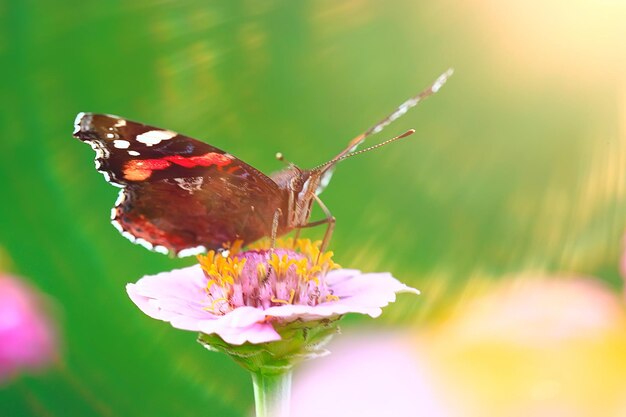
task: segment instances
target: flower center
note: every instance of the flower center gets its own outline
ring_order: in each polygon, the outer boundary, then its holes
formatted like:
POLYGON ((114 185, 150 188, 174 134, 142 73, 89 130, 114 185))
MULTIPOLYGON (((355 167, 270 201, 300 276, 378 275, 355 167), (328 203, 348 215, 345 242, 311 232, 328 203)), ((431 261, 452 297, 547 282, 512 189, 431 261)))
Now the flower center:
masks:
POLYGON ((277 239, 275 248, 270 248, 270 241, 265 241, 252 245, 246 251, 240 252, 241 242, 237 241, 220 252, 210 251, 205 255, 198 255, 198 259, 207 279, 206 291, 209 303, 206 309, 217 314, 224 314, 238 307, 247 306, 266 308, 279 305, 314 305, 337 299, 326 284, 324 278, 327 272, 340 266, 332 261, 333 252, 320 252, 320 241, 314 242, 308 239, 290 239, 277 239))

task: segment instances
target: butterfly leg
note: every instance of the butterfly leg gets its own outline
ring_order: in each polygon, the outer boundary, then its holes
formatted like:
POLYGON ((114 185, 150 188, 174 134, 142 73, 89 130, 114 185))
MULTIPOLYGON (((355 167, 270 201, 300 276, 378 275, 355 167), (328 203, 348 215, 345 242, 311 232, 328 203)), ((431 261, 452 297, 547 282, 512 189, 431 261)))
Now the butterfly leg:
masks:
POLYGON ((310 222, 305 225, 299 227, 299 229, 313 227, 324 224, 328 225, 327 226, 320 248, 320 254, 327 248, 333 233, 336 221, 335 217, 331 214, 329 210, 326 206, 317 195, 314 195, 315 200, 325 214, 326 218, 315 222, 310 222))
POLYGON ((282 214, 282 210, 278 207, 274 212, 271 224, 267 221, 267 218, 263 217, 255 208, 255 206, 250 206, 251 212, 258 220, 261 224, 264 230, 268 230, 265 228, 269 228, 270 248, 271 252, 275 247, 279 224, 279 219, 282 214))
POLYGON ((273 217, 270 238, 270 247, 268 253, 267 251, 268 266, 264 281, 267 281, 272 271, 272 267, 269 261, 274 253, 274 251, 276 246, 276 242, 279 223, 279 219, 283 212, 279 208, 275 210, 273 217))
POLYGON ((327 226, 322 243, 320 247, 320 253, 324 252, 330 242, 331 237, 335 227, 336 221, 335 217, 333 216, 323 202, 315 194, 315 198, 318 204, 323 210, 326 217, 327 226))
POLYGON ((280 216, 282 212, 278 207, 274 213, 270 238, 270 249, 271 253, 275 249, 278 229, 280 216))
POLYGON ((293 238, 294 242, 296 242, 298 240, 301 233, 302 228, 298 227, 296 229, 295 227, 295 232, 293 238))

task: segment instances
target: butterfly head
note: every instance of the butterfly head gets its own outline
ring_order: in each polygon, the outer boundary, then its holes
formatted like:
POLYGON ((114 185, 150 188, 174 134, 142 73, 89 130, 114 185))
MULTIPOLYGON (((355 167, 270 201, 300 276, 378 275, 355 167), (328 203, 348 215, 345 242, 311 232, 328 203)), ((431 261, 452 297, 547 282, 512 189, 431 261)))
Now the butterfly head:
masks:
POLYGON ((272 178, 277 185, 282 189, 296 194, 296 195, 303 191, 310 176, 310 171, 300 169, 300 168, 293 164, 289 164, 289 166, 271 175, 272 178))

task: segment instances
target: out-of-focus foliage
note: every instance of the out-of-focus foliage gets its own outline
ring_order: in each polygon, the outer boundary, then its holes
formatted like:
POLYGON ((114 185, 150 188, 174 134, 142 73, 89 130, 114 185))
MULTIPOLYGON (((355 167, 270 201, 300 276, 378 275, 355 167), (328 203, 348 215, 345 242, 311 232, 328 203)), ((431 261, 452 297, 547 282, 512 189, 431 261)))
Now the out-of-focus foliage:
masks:
POLYGON ((450 66, 457 72, 442 91, 369 142, 374 143, 413 127, 418 131, 411 139, 342 163, 322 198, 338 220, 332 244, 338 262, 368 270, 392 270, 398 278, 424 291, 418 300, 407 297, 386 312, 379 324, 428 323, 454 294, 479 277, 496 277, 531 269, 550 273, 568 271, 619 285, 618 262, 625 215, 626 109, 625 6, 622 2, 458 1, 433 2, 356 0, 342 1, 160 1, 40 2, 8 0, 0 4, 1 177, 0 242, 11 258, 13 272, 26 276, 61 302, 66 340, 64 363, 42 378, 26 377, 0 392, 0 416, 243 416, 251 410, 252 394, 247 375, 225 357, 205 352, 190 334, 175 331, 140 314, 126 297, 123 285, 143 275, 190 264, 193 260, 173 260, 129 243, 108 223, 109 211, 118 192, 93 170, 93 150, 71 137, 72 121, 78 111, 108 112, 185 133, 227 150, 267 173, 283 166, 272 158, 277 150, 304 168, 328 160, 351 139, 450 66))

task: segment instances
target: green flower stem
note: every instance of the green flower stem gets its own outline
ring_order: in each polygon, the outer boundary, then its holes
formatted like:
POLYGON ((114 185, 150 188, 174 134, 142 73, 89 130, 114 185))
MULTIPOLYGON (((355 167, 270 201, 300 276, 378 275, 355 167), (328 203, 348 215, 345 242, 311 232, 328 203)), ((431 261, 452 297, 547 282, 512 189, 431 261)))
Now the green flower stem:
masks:
POLYGON ((329 353, 324 348, 333 335, 338 333, 337 318, 304 322, 300 320, 281 324, 278 328, 281 340, 257 344, 246 343, 239 345, 233 345, 226 342, 217 335, 199 334, 198 341, 206 348, 213 351, 226 353, 236 362, 251 373, 253 381, 257 417, 289 417, 292 371, 295 365, 303 361, 323 356, 329 353))
POLYGON ((252 377, 254 390, 256 417, 288 417, 290 412, 291 383, 292 377, 292 371, 290 369, 280 373, 273 373, 269 374, 260 372, 252 372, 252 377))

